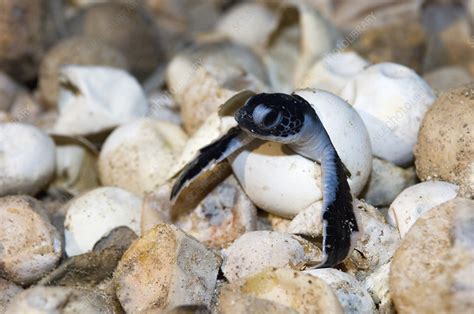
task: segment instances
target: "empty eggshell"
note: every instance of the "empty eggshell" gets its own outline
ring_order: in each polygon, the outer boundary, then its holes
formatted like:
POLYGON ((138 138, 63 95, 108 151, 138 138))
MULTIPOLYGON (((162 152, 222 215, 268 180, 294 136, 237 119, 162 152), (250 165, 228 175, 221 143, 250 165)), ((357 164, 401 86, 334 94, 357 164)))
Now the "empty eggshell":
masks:
MULTIPOLYGON (((232 158, 232 168, 250 199, 260 208, 277 215, 284 217, 292 217, 305 208, 322 198, 320 187, 321 173, 321 167, 314 162, 293 152, 282 144, 269 142, 257 141, 232 158)), ((340 157, 352 175, 348 180, 352 192, 356 195, 360 193, 369 178, 371 167, 372 155, 369 137, 363 121, 352 107, 336 95, 320 90, 300 90, 295 93, 304 98, 312 105, 326 129, 340 157)))
POLYGON ((344 309, 344 312, 348 314, 365 313, 370 314, 375 312, 375 306, 373 301, 367 290, 365 288, 355 277, 349 274, 333 268, 328 268, 324 269, 315 269, 304 272, 306 273, 319 278, 326 282, 334 291, 344 309))
POLYGON ((364 121, 370 136, 373 152, 375 156, 392 162, 401 166, 409 164, 413 158, 413 149, 417 140, 418 133, 423 117, 436 98, 432 90, 426 82, 412 70, 404 66, 393 63, 381 63, 370 66, 355 76, 344 88, 341 93, 341 97, 353 105, 364 121))
POLYGON ((400 193, 390 206, 388 214, 391 218, 390 221, 394 222, 396 227, 397 227, 401 237, 404 237, 407 232, 420 216, 427 211, 443 203, 455 198, 457 196, 459 188, 458 186, 450 183, 439 181, 428 181, 417 184, 406 189, 400 193))
POLYGON ((75 198, 68 203, 66 216, 64 224, 65 228, 65 248, 67 256, 72 256, 77 255, 91 251, 96 243, 102 238, 108 235, 115 227, 125 226, 130 228, 139 236, 140 232, 141 199, 127 191, 114 187, 100 187, 75 198))
POLYGON ((51 138, 39 129, 31 125, 18 123, 0 123, 0 152, 1 156, 0 171, 0 196, 12 194, 28 194, 33 195, 40 191, 50 180, 54 174, 55 164, 55 145, 51 138))
POLYGON ((148 101, 138 81, 124 70, 114 68, 97 66, 74 66, 70 65, 63 67, 58 104, 59 115, 53 131, 60 134, 75 135, 85 135, 113 128, 145 115, 148 110, 148 101))
POLYGON ((105 142, 100 153, 98 164, 101 182, 105 185, 121 187, 138 195, 144 195, 166 181, 170 167, 174 165, 187 140, 187 136, 180 127, 174 124, 149 118, 142 118, 123 125, 112 132, 105 142))
POLYGON ((339 95, 344 87, 353 77, 364 69, 370 63, 354 52, 339 52, 329 54, 312 65, 296 85, 297 89, 308 88, 318 88, 339 95))

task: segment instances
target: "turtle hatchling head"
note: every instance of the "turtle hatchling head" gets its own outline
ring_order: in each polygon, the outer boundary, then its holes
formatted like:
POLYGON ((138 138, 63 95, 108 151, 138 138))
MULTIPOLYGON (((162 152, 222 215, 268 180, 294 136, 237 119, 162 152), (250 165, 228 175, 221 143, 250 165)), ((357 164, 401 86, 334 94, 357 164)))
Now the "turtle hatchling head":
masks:
POLYGON ((262 93, 251 97, 246 101, 245 105, 236 112, 235 117, 240 127, 254 136, 261 139, 285 143, 293 143, 302 129, 309 104, 305 100, 298 96, 276 93, 270 94, 262 93))

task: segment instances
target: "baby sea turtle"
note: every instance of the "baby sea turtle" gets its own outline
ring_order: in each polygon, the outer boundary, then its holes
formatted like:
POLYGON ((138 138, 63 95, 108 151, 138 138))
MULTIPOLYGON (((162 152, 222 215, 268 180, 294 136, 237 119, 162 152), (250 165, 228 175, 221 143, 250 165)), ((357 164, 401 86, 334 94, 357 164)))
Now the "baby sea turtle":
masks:
POLYGON ((232 154, 255 139, 259 139, 286 144, 292 151, 321 164, 322 172, 322 188, 323 196, 322 215, 323 237, 322 249, 323 253, 323 260, 316 264, 316 268, 332 267, 342 262, 351 252, 355 244, 359 228, 353 206, 353 199, 347 179, 348 172, 333 145, 327 132, 312 105, 299 95, 293 94, 274 93, 270 94, 264 93, 251 95, 242 107, 237 110, 234 116, 239 126, 231 128, 225 135, 200 150, 194 160, 189 163, 182 171, 175 182, 171 194, 171 201, 175 200, 184 187, 206 170, 223 161, 232 154))

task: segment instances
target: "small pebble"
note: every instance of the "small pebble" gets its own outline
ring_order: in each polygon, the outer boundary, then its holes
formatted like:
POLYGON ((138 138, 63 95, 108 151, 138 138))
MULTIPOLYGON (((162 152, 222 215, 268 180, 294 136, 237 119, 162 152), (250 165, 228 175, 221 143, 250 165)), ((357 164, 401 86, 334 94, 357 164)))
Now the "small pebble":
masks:
POLYGON ((128 249, 123 256, 114 274, 114 278, 118 299, 126 312, 159 311, 173 308, 180 305, 197 304, 209 305, 215 288, 218 271, 221 263, 220 257, 208 249, 203 245, 174 226, 166 224, 159 224, 147 232, 128 249))
POLYGON ((59 233, 49 221, 46 211, 43 207, 40 202, 30 196, 9 196, 0 198, 0 272, 4 278, 8 279, 20 285, 28 285, 34 282, 56 267, 62 255, 62 248, 61 239, 59 233))

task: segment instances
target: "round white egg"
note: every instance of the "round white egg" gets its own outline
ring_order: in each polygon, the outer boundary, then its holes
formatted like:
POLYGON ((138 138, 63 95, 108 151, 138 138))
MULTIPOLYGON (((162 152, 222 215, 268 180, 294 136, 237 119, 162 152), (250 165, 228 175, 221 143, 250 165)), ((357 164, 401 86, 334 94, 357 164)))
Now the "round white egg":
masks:
POLYGON ((416 142, 419 128, 425 114, 436 98, 434 92, 425 81, 412 70, 402 65, 391 63, 381 63, 370 66, 358 74, 345 86, 340 95, 354 107, 363 119, 369 133, 373 152, 375 156, 392 162, 401 166, 409 164, 413 158, 413 149, 416 142))

